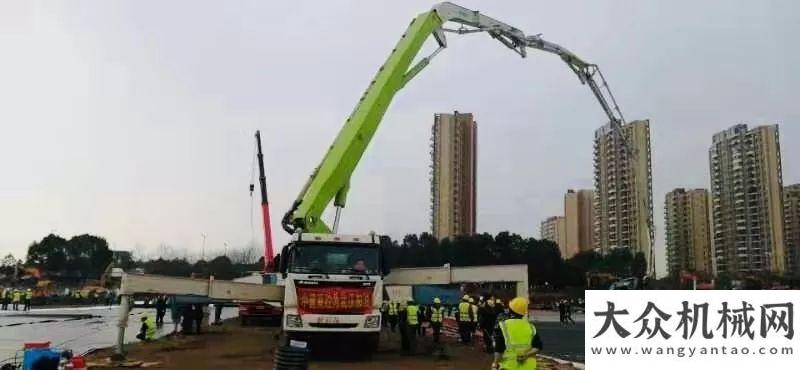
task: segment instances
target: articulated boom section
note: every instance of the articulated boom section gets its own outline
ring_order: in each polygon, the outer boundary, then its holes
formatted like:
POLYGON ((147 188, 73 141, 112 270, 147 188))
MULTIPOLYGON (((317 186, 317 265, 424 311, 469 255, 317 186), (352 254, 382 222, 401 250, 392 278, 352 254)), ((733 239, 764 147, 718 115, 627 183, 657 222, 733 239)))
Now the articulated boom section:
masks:
POLYGON ((422 62, 409 70, 411 64, 430 34, 441 26, 441 19, 433 12, 428 12, 415 17, 386 61, 368 87, 321 162, 309 179, 290 210, 285 216, 282 223, 285 230, 290 233, 301 230, 310 233, 330 233, 330 229, 320 218, 328 204, 336 197, 335 206, 344 207, 350 177, 376 130, 394 95, 423 67, 422 62))
POLYGON ((435 5, 429 12, 420 14, 413 20, 388 58, 368 87, 321 162, 309 179, 291 208, 282 219, 283 227, 288 232, 330 233, 331 229, 319 218, 333 199, 337 211, 333 229, 335 233, 341 209, 345 204, 350 178, 395 94, 429 64, 432 58, 447 46, 445 33, 466 34, 484 32, 521 56, 527 57, 527 47, 558 55, 578 77, 581 83, 588 85, 623 142, 625 138, 621 133, 624 118, 604 78, 597 65, 586 62, 565 48, 545 40, 538 35, 528 35, 516 28, 479 13, 448 2, 435 5), (439 45, 438 49, 412 66, 413 61, 425 42, 432 34, 439 45), (450 22, 460 25, 458 29, 443 28, 444 24, 450 22))

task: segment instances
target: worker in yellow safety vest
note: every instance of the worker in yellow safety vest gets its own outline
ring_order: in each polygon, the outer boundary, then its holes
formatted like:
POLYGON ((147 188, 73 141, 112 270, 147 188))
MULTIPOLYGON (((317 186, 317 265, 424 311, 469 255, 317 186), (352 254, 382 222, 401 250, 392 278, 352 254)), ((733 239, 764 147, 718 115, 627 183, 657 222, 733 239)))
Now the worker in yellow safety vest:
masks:
POLYGON ((415 350, 416 338, 418 332, 418 328, 420 324, 420 311, 419 306, 412 300, 414 299, 409 299, 406 308, 406 317, 407 323, 406 328, 408 331, 408 347, 407 351, 412 354, 415 350))
POLYGON ((492 369, 513 370, 535 370, 537 366, 536 355, 542 348, 542 343, 534 325, 527 317, 529 303, 527 298, 517 297, 509 302, 510 314, 509 318, 498 323, 494 333, 494 359, 492 369))
POLYGON ((12 296, 12 307, 15 312, 19 309, 19 304, 21 300, 22 292, 17 289, 15 289, 12 296))
POLYGON ((471 328, 474 316, 472 312, 470 303, 469 302, 470 298, 468 295, 464 295, 461 301, 458 306, 458 314, 457 318, 460 337, 463 344, 469 344, 471 341, 471 328))
POLYGON ((472 322, 470 327, 470 331, 474 333, 477 329, 478 323, 478 307, 476 303, 474 298, 470 297, 470 308, 472 315, 472 322))
POLYGON ((390 301, 388 305, 387 315, 387 319, 391 332, 395 333, 398 322, 398 318, 400 305, 399 302, 394 301, 390 301))
POLYGON ((139 334, 137 334, 136 338, 143 341, 150 341, 154 340, 156 335, 157 325, 153 317, 147 316, 142 316, 141 320, 142 324, 139 334))
POLYGON ((436 297, 433 301, 433 305, 430 309, 430 321, 433 331, 433 335, 434 343, 439 343, 439 339, 441 331, 442 324, 444 316, 444 308, 441 304, 440 298, 436 297))

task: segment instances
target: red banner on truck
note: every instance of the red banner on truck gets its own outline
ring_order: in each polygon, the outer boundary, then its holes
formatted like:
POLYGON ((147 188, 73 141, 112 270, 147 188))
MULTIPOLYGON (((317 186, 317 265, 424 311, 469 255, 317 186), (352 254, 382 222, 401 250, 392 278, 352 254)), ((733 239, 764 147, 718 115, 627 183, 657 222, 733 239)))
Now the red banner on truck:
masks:
POLYGON ((297 286, 298 310, 300 314, 310 313, 317 314, 360 314, 369 313, 372 309, 373 303, 372 299, 373 291, 373 287, 369 286, 365 287, 361 286, 356 287, 334 286, 328 285, 315 287, 303 286, 297 286))

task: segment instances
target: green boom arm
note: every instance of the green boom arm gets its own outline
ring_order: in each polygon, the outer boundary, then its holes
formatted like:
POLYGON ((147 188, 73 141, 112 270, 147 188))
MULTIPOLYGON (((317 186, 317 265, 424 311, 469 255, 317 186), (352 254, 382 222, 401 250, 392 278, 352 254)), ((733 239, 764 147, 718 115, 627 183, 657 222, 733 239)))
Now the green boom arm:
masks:
POLYGON ((430 11, 420 14, 412 21, 386 61, 368 87, 321 162, 312 174, 282 221, 284 229, 291 234, 297 231, 316 233, 330 233, 331 229, 321 220, 321 215, 333 199, 337 211, 334 232, 336 231, 340 209, 344 207, 351 176, 365 151, 395 94, 428 65, 431 59, 446 46, 444 32, 463 34, 486 32, 493 38, 523 57, 527 55, 526 48, 536 49, 558 55, 577 75, 581 83, 588 85, 613 124, 618 128, 624 123, 624 119, 596 65, 587 63, 563 47, 544 40, 537 35, 526 35, 518 29, 479 13, 447 2, 435 5, 430 11), (433 54, 420 60, 416 65, 410 66, 425 42, 432 34, 440 46, 433 54), (447 29, 442 27, 446 21, 461 24, 459 29, 447 29), (600 78, 604 92, 594 78, 597 74, 600 78), (606 91, 614 107, 606 99, 606 91))
POLYGON ((388 58, 368 87, 321 162, 309 179, 293 205, 292 209, 284 218, 284 228, 291 232, 298 228, 306 232, 327 233, 331 230, 321 219, 321 215, 332 199, 336 198, 334 203, 338 207, 344 206, 351 175, 366 149, 394 96, 427 62, 427 57, 410 69, 412 62, 430 35, 442 25, 442 21, 434 10, 416 16, 388 58))

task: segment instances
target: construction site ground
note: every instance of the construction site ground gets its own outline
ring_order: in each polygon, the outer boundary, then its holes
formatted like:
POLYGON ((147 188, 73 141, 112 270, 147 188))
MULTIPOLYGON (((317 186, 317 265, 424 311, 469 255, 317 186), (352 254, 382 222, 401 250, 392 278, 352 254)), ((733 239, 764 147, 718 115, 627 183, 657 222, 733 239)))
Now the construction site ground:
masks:
MULTIPOLYGON (((273 369, 273 354, 278 342, 276 335, 279 329, 271 327, 241 327, 237 321, 230 320, 219 326, 210 328, 206 333, 199 335, 166 337, 149 343, 136 343, 128 346, 128 363, 116 365, 108 362, 112 349, 104 349, 90 355, 87 360, 90 368, 127 369, 136 365, 164 369, 196 370, 237 369, 273 369)), ((484 370, 490 369, 491 357, 477 346, 465 346, 448 337, 445 343, 447 359, 440 359, 435 352, 431 336, 420 338, 417 354, 405 355, 401 353, 399 335, 386 332, 382 334, 380 349, 369 359, 348 358, 342 350, 337 353, 326 353, 312 360, 308 369, 356 369, 411 369, 415 370, 432 369, 484 370)), ((574 369, 571 365, 559 364, 547 359, 539 359, 539 369, 574 369)))

